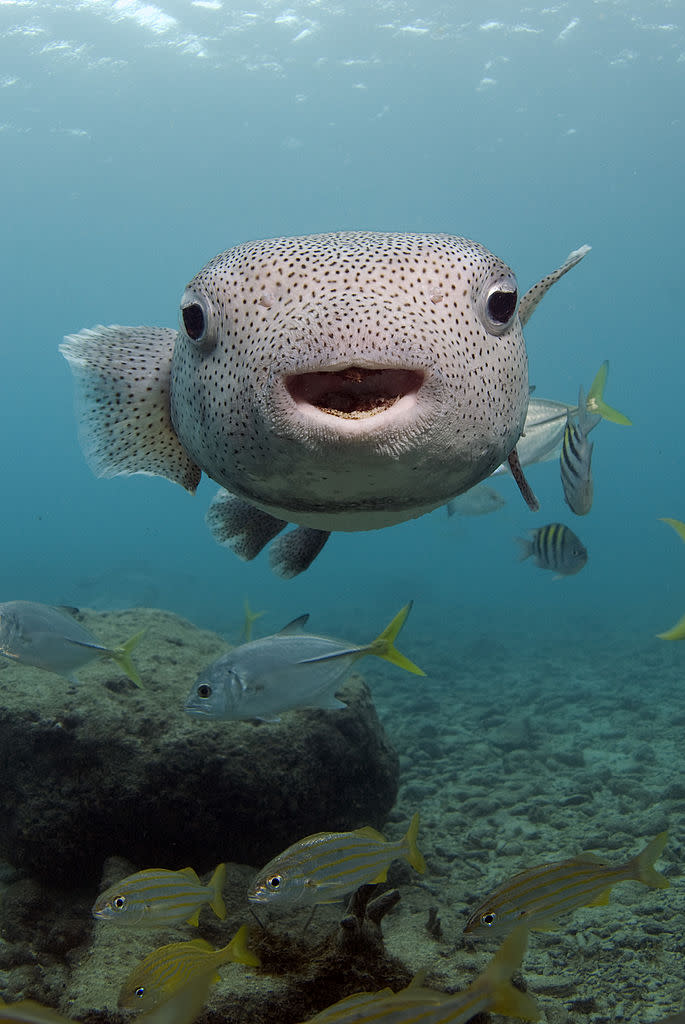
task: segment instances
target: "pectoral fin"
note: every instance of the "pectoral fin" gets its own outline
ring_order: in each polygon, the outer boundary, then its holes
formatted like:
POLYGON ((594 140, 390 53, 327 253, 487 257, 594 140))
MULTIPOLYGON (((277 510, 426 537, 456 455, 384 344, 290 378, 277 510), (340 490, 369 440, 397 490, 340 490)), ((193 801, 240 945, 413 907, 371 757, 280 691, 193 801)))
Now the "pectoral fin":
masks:
POLYGON ((270 547, 269 554, 271 567, 276 574, 287 580, 305 571, 320 552, 330 536, 330 532, 307 527, 299 526, 277 539, 270 547))
POLYGON ((253 560, 269 542, 287 525, 286 521, 278 519, 222 489, 220 489, 212 500, 206 515, 206 522, 215 540, 219 543, 228 547, 240 558, 245 561, 253 560))
POLYGON ((98 477, 110 477, 122 474, 146 473, 166 477, 194 493, 200 480, 201 471, 184 450, 173 428, 170 410, 170 381, 172 356, 177 332, 170 329, 145 326, 127 327, 116 326, 97 326, 66 337, 59 349, 70 365, 76 384, 76 398, 80 443, 89 466, 98 477))

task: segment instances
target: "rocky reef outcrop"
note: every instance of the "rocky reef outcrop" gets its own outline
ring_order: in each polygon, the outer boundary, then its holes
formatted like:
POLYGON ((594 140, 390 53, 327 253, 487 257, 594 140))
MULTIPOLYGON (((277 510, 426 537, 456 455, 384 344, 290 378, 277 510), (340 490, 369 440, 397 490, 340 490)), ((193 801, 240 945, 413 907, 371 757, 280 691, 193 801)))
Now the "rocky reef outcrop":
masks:
POLYGON ((347 829, 366 824, 380 827, 394 802, 398 786, 398 757, 382 730, 367 687, 359 676, 352 676, 341 693, 349 707, 336 711, 310 710, 287 714, 278 723, 213 723, 186 716, 182 704, 199 670, 227 649, 222 639, 164 611, 138 609, 108 613, 82 612, 79 619, 106 645, 117 645, 144 627, 148 630, 134 656, 145 687, 137 690, 112 660, 94 662, 82 671, 78 686, 52 674, 3 661, 0 670, 0 797, 3 823, 0 833, 0 856, 30 876, 69 887, 99 880, 104 859, 117 853, 138 866, 194 867, 202 873, 223 860, 259 865, 302 836, 325 829, 347 829))

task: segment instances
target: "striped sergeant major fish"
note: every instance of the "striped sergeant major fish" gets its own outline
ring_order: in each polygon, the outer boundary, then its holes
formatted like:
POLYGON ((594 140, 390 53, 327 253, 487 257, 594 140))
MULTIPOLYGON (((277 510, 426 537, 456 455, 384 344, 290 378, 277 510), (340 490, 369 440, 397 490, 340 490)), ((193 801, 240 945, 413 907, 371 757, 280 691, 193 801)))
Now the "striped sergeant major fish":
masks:
POLYGON ((161 869, 147 869, 128 876, 110 887, 98 897, 92 909, 93 916, 126 927, 162 928, 176 925, 186 922, 192 925, 198 925, 200 909, 208 902, 218 919, 226 919, 226 910, 222 895, 226 874, 226 866, 222 863, 217 866, 208 885, 203 885, 194 870, 189 867, 176 871, 161 869))
POLYGON ((530 531, 528 538, 515 538, 521 550, 520 561, 532 556, 536 566, 556 572, 555 579, 578 573, 586 564, 588 555, 587 550, 574 532, 561 523, 552 523, 530 531))
POLYGON ((362 885, 385 881, 390 864, 397 858, 404 859, 421 874, 426 870, 425 861, 417 845, 419 818, 418 811, 413 817, 406 835, 397 842, 389 842, 373 828, 367 827, 348 832, 323 832, 309 836, 294 844, 268 863, 255 878, 248 892, 248 901, 286 910, 295 907, 337 902, 362 885))
POLYGON ((396 993, 384 989, 376 993, 357 993, 334 1004, 310 1019, 309 1024, 408 1024, 464 1024, 482 1013, 491 1012, 512 1016, 524 1020, 538 1020, 540 1016, 536 1003, 531 996, 514 987, 510 980, 513 973, 520 968, 527 943, 528 929, 520 925, 507 938, 486 968, 464 991, 449 995, 419 987, 413 982, 406 988, 396 993))
MULTIPOLYGON (((622 413, 608 405, 604 399, 604 391, 608 376, 609 362, 604 361, 594 379, 586 398, 578 405, 532 396, 530 398, 522 436, 516 446, 521 465, 525 467, 535 463, 557 459, 561 453, 564 431, 568 418, 585 416, 593 420, 588 432, 602 419, 620 425, 631 425, 631 421, 622 413)), ((504 463, 495 470, 494 475, 510 472, 508 464, 504 463)))
POLYGON ((578 407, 579 412, 577 422, 568 414, 564 431, 560 461, 560 471, 565 500, 572 512, 577 515, 585 515, 590 511, 593 501, 593 482, 591 468, 591 463, 594 444, 589 441, 589 433, 600 420, 600 416, 590 415, 587 411, 582 389, 579 394, 578 407))
POLYGON ((588 852, 573 858, 558 862, 549 862, 519 873, 489 895, 469 916, 464 931, 484 934, 490 931, 507 929, 523 921, 530 929, 547 930, 558 916, 584 906, 599 906, 608 904, 611 888, 621 881, 637 881, 651 888, 667 888, 671 883, 652 866, 661 854, 667 841, 667 831, 655 837, 639 854, 620 865, 614 865, 588 852))

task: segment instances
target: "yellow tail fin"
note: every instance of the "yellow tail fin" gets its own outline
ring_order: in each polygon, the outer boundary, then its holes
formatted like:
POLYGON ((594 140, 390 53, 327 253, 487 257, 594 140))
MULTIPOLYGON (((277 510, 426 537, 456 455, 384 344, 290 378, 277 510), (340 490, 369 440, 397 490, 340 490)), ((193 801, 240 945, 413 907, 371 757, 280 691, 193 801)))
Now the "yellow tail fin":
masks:
POLYGON ((143 629, 130 638, 123 646, 114 649, 109 652, 114 661, 118 664, 130 680, 137 686, 141 688, 144 687, 142 681, 133 663, 131 655, 136 646, 138 645, 146 633, 148 629, 143 629))
POLYGON ((409 659, 399 652, 394 646, 394 642, 402 628, 414 602, 410 602, 402 608, 399 612, 372 643, 365 647, 361 653, 374 655, 414 674, 424 676, 425 672, 409 659))
POLYGON ((227 945, 220 951, 224 956, 225 960, 244 964, 257 967, 261 966, 261 961, 253 952, 249 950, 247 944, 248 930, 246 925, 243 925, 227 945))
POLYGON ((663 831, 654 838, 634 859, 636 871, 635 879, 650 887, 663 889, 671 886, 669 880, 657 871, 653 865, 662 853, 668 838, 668 831, 663 831))
POLYGON ((418 848, 417 841, 419 826, 419 814, 417 811, 412 818, 407 832, 403 840, 403 844, 407 849, 407 859, 410 864, 418 872, 422 874, 426 871, 426 863, 422 853, 418 848))
POLYGON ((674 529, 681 539, 685 542, 685 523, 675 519, 664 517, 660 520, 668 524, 674 529))
POLYGON ((594 413, 611 422, 622 425, 632 425, 632 421, 619 411, 611 407, 604 401, 603 394, 608 374, 609 362, 604 361, 594 379, 586 400, 586 408, 589 413, 594 413))
POLYGON ((667 630, 656 635, 659 638, 666 640, 675 641, 685 639, 685 614, 674 626, 667 630))
POLYGON ((215 870, 209 882, 209 888, 214 893, 210 902, 211 908, 219 919, 223 920, 228 916, 222 894, 226 876, 226 867, 225 863, 220 863, 215 870))
POLYGON ((252 635, 252 628, 255 621, 262 617, 265 613, 264 611, 255 612, 251 610, 247 597, 244 600, 244 624, 242 634, 242 638, 244 642, 250 642, 252 635))
MULTIPOLYGON (((668 630, 657 634, 658 638, 675 641, 685 639, 685 614, 673 627, 668 630)), ((670 525, 685 543, 685 523, 672 518, 664 517, 660 520, 670 525)))
POLYGON ((505 940, 485 970, 472 985, 485 989, 489 997, 488 1009, 500 1014, 536 1021, 541 1016, 533 998, 513 986, 510 979, 513 973, 520 968, 527 945, 528 937, 528 929, 523 925, 518 925, 505 940))

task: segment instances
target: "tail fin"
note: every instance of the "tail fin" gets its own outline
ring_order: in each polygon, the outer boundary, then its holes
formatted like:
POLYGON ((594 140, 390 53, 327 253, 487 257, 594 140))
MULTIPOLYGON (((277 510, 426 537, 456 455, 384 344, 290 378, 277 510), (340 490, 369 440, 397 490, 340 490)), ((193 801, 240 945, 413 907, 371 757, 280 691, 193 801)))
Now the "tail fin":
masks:
POLYGON ((675 519, 662 517, 661 521, 663 521, 670 525, 676 532, 685 543, 685 523, 675 519))
POLYGON ((409 864, 418 872, 422 874, 426 872, 426 863, 422 853, 418 848, 417 841, 419 826, 419 814, 417 811, 412 818, 407 832, 403 839, 403 844, 406 848, 406 854, 409 864))
POLYGON ((224 920, 227 915, 222 893, 225 882, 226 874, 226 867, 225 863, 220 863, 216 868, 211 878, 208 886, 213 894, 210 903, 211 908, 219 919, 224 920))
POLYGON ((515 537, 514 539, 519 547, 519 561, 525 560, 534 553, 534 547, 533 542, 529 539, 521 537, 515 537))
POLYGON ((661 639, 673 641, 685 639, 685 616, 684 614, 674 626, 667 630, 655 635, 661 639))
POLYGON ((246 643, 251 641, 252 633, 253 623, 260 618, 266 613, 263 611, 253 612, 246 596, 244 599, 244 622, 242 634, 242 641, 246 643))
POLYGON ((142 681, 132 661, 131 655, 146 633, 148 629, 143 629, 130 638, 123 646, 114 649, 109 652, 114 661, 118 664, 130 680, 137 686, 141 688, 144 687, 142 681))
POLYGON ((532 997, 511 985, 511 976, 521 965, 528 941, 528 929, 523 925, 519 925, 510 934, 499 949, 490 963, 473 984, 485 989, 489 997, 488 1010, 501 1014, 536 1021, 540 1016, 538 1008, 532 997))
POLYGON ((621 425, 633 425, 631 421, 623 414, 610 406, 604 401, 603 394, 608 374, 609 362, 605 359, 594 379, 587 397, 585 407, 588 413, 600 415, 602 418, 621 425))
POLYGON ((394 646, 394 642, 402 628, 412 607, 413 601, 403 607, 400 611, 371 644, 363 649, 363 653, 374 655, 387 661, 414 674, 424 676, 425 672, 398 651, 394 646))
POLYGON ((249 950, 247 944, 248 930, 246 925, 243 925, 227 945, 220 951, 223 955, 226 961, 238 962, 249 966, 253 966, 257 967, 261 966, 261 961, 253 952, 249 950))
POLYGON ((659 834, 635 857, 633 862, 635 869, 635 879, 650 887, 663 889, 671 886, 669 880, 653 868, 654 863, 660 856, 666 844, 668 837, 667 830, 659 834))

